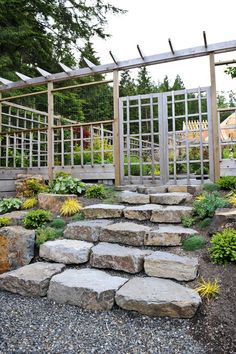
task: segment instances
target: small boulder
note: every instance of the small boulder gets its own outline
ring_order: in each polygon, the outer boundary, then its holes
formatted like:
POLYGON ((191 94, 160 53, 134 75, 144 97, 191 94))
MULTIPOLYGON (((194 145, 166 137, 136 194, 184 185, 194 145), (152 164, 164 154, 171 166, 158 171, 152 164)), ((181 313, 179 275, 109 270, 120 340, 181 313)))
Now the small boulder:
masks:
POLYGON ((44 193, 40 193, 38 196, 38 203, 40 208, 45 210, 49 210, 54 213, 60 213, 60 210, 64 202, 68 199, 73 199, 78 200, 78 199, 77 195, 71 194, 62 194, 44 193))
POLYGON ((8 226, 0 229, 0 274, 5 272, 11 270, 21 267, 30 263, 30 262, 34 256, 34 252, 35 230, 28 230, 20 226, 8 226))

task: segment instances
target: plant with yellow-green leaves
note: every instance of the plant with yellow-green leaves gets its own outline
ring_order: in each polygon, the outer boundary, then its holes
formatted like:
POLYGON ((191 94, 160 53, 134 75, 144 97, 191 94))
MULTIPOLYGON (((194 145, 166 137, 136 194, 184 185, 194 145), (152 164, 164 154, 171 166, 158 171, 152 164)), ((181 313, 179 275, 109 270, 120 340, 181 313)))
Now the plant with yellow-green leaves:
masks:
POLYGON ((30 209, 37 205, 38 202, 36 198, 30 198, 26 199, 23 203, 22 206, 23 209, 30 209))
POLYGON ((0 217, 0 227, 4 227, 10 225, 11 219, 8 217, 0 217))
POLYGON ((61 215, 66 216, 71 216, 77 213, 81 210, 82 206, 76 199, 68 198, 70 199, 65 200, 65 201, 62 205, 60 211, 61 215))
POLYGON ((202 297, 208 299, 216 297, 219 293, 219 286, 217 278, 216 280, 215 278, 214 282, 210 281, 205 281, 203 277, 202 277, 198 283, 196 289, 196 290, 199 294, 202 297))
POLYGON ((229 197, 228 195, 229 198, 228 199, 230 204, 235 207, 236 205, 236 192, 232 192, 234 193, 230 193, 229 197))

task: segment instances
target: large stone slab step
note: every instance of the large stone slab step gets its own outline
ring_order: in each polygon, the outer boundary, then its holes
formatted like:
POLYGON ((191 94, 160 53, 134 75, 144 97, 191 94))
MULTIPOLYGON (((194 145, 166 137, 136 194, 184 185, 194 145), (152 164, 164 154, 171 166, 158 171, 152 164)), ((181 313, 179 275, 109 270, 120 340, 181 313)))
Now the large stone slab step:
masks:
POLYGON ((59 263, 70 264, 77 264, 86 263, 89 259, 90 251, 94 244, 88 242, 75 240, 63 239, 59 239, 61 240, 49 241, 46 242, 40 246, 39 255, 41 258, 59 263))
POLYGON ((60 264, 41 262, 37 262, 20 268, 16 270, 5 273, 0 276, 0 289, 19 294, 25 296, 46 296, 49 285, 50 280, 52 276, 62 272, 65 267, 64 264, 60 264))
POLYGON ((189 193, 180 193, 175 192, 171 193, 160 193, 150 194, 150 200, 152 204, 171 205, 176 205, 190 202, 192 199, 192 195, 189 193))
POLYGON ((152 316, 165 316, 183 318, 192 318, 196 312, 198 307, 201 303, 201 299, 197 292, 191 289, 176 283, 171 280, 147 277, 145 278, 136 277, 131 279, 116 292, 115 300, 117 305, 126 310, 136 311, 142 314, 152 316))
POLYGON ((139 272, 143 270, 144 258, 145 256, 149 255, 154 251, 148 250, 142 250, 135 248, 121 246, 117 244, 104 243, 100 243, 92 248, 90 259, 90 263, 92 267, 112 269, 134 274, 139 272))
POLYGON ((119 243, 128 245, 133 246, 142 246, 144 243, 144 239, 147 233, 148 234, 151 230, 151 228, 147 226, 131 222, 121 222, 103 227, 100 234, 99 240, 103 242, 115 243, 119 243))
POLYGON ((123 211, 125 208, 125 206, 121 205, 100 204, 94 204, 96 205, 92 205, 82 208, 81 210, 86 218, 90 219, 119 218, 123 216, 123 211))
POLYGON ((67 224, 67 225, 64 232, 64 238, 84 241, 91 242, 96 242, 99 240, 99 236, 102 228, 103 227, 110 225, 114 222, 113 221, 108 219, 97 219, 93 220, 84 220, 71 223, 67 224))
POLYGON ((164 223, 181 223, 181 219, 184 217, 189 216, 192 214, 192 207, 175 205, 177 206, 163 206, 159 205, 154 209, 153 208, 152 212, 150 220, 151 222, 164 223))
POLYGON ((195 235, 199 233, 195 230, 190 228, 186 228, 180 225, 170 224, 160 224, 154 228, 148 233, 146 235, 144 240, 144 244, 148 246, 177 246, 181 245, 182 240, 188 236, 195 235))
POLYGON ((181 281, 189 281, 195 279, 197 275, 198 267, 198 259, 189 257, 176 255, 168 252, 157 251, 144 258, 144 269, 146 274, 153 277, 164 278, 168 278, 175 279, 181 281))
POLYGON ((83 269, 79 270, 73 269, 69 269, 55 276, 51 280, 48 292, 48 298, 53 300, 58 303, 75 305, 85 309, 96 310, 110 310, 114 304, 115 293, 128 279, 107 274, 103 271, 91 269, 83 269))
POLYGON ((119 199, 121 203, 134 204, 146 204, 150 202, 150 200, 149 195, 135 192, 129 191, 124 191, 120 193, 119 198, 119 199))
POLYGON ((133 220, 137 220, 141 221, 150 220, 152 215, 153 210, 158 209, 159 209, 160 206, 153 204, 144 204, 146 205, 134 206, 126 207, 124 210, 124 214, 125 218, 133 220))

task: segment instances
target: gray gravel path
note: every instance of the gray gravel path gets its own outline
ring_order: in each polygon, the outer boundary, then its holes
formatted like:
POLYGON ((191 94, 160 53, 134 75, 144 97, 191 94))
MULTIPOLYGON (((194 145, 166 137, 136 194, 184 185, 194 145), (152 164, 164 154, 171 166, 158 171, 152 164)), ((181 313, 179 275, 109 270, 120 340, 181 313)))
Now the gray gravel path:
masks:
POLYGON ((151 318, 134 313, 124 311, 118 308, 108 312, 95 312, 82 310, 74 306, 56 304, 44 298, 27 298, 5 292, 0 292, 0 354, 17 353, 25 354, 38 353, 83 354, 88 353, 105 354, 140 354, 145 353, 152 354, 203 354, 207 353, 203 346, 195 341, 189 333, 191 322, 187 320, 160 318, 151 318))

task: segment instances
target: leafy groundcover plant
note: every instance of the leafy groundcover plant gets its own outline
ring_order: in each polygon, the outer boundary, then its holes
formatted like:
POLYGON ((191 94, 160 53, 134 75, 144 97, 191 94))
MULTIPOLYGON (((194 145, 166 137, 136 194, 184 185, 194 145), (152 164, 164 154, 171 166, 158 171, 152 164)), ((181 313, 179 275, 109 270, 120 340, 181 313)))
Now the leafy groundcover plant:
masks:
POLYGON ((211 218, 214 216, 216 208, 223 208, 228 206, 229 204, 225 199, 220 196, 218 192, 215 192, 211 193, 205 193, 202 195, 196 197, 193 203, 193 213, 198 219, 202 220, 207 218, 211 218))
POLYGON ((192 236, 191 236, 182 241, 182 246, 185 251, 194 251, 200 249, 201 249, 205 246, 206 242, 206 241, 203 236, 198 235, 194 235, 192 236))
POLYGON ((45 227, 43 226, 36 231, 36 244, 39 246, 45 242, 48 241, 52 241, 59 238, 63 236, 63 229, 57 229, 50 227, 45 227))
POLYGON ((93 198, 104 199, 108 196, 107 195, 105 188, 103 184, 95 184, 97 185, 90 186, 86 191, 85 196, 88 198, 93 198))
POLYGON ((29 198, 25 200, 22 205, 22 209, 30 209, 37 205, 38 202, 36 198, 29 198))
POLYGON ((73 176, 67 175, 63 176, 59 175, 59 177, 57 177, 51 182, 49 187, 51 192, 53 193, 60 194, 75 194, 79 195, 84 192, 86 188, 86 184, 82 182, 77 178, 71 177, 73 176))
POLYGON ((4 227, 10 225, 11 219, 7 217, 0 217, 0 227, 4 227))
POLYGON ((217 182, 217 183, 221 189, 226 190, 236 190, 236 176, 222 176, 217 182))

